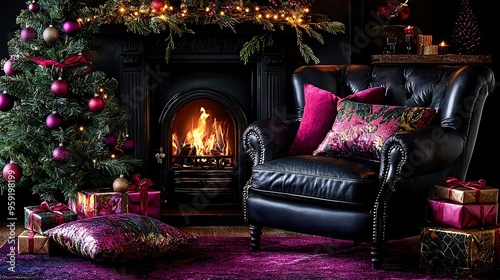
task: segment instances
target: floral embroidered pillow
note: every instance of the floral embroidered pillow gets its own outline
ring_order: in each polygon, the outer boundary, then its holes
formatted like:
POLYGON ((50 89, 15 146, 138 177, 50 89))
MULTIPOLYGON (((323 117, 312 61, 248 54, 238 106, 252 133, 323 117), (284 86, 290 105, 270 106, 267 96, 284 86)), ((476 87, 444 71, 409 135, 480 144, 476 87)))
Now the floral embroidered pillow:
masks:
POLYGON ((88 218, 65 223, 47 230, 42 233, 51 238, 61 247, 76 255, 87 258, 99 263, 109 263, 116 262, 120 263, 132 261, 140 261, 163 256, 169 253, 177 250, 189 242, 195 240, 195 237, 187 233, 153 218, 135 213, 125 213, 121 214, 112 214, 88 218))
POLYGON ((338 106, 338 114, 332 127, 322 142, 313 153, 313 155, 340 156, 354 157, 371 160, 380 160, 380 153, 383 143, 392 135, 398 132, 409 131, 428 126, 435 119, 436 111, 434 108, 422 107, 412 107, 381 105, 361 103, 348 100, 341 100, 338 106))
POLYGON ((329 91, 317 87, 311 84, 305 83, 304 90, 305 103, 303 116, 298 131, 288 152, 289 155, 300 155, 305 154, 310 155, 319 145, 333 124, 337 113, 337 105, 340 100, 350 100, 374 104, 379 104, 383 103, 385 92, 385 87, 375 87, 366 89, 350 95, 344 98, 341 98, 329 91))

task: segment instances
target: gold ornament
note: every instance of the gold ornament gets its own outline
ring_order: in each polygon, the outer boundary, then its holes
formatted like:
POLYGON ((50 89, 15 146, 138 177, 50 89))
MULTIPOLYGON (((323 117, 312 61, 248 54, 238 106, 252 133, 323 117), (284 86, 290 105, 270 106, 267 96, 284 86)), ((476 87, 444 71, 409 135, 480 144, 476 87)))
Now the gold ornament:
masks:
POLYGON ((52 45, 59 39, 59 32, 56 28, 51 25, 45 29, 43 33, 43 38, 46 42, 47 44, 52 45))
POLYGON ((120 175, 120 177, 115 179, 113 183, 113 191, 116 192, 124 193, 128 191, 128 189, 129 183, 127 179, 125 179, 123 175, 120 175))

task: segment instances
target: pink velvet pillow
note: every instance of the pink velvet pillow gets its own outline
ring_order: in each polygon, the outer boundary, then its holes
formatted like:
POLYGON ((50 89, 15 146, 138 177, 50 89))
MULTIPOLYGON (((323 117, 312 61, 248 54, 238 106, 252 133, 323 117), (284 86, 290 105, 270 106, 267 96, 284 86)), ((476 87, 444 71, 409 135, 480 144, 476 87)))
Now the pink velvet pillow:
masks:
POLYGON ((333 125, 337 112, 337 105, 340 100, 351 100, 364 103, 379 104, 383 103, 385 94, 385 87, 373 87, 348 96, 343 99, 331 92, 317 87, 311 84, 305 83, 304 87, 305 103, 303 117, 296 135, 289 151, 289 155, 299 155, 306 154, 310 155, 319 145, 333 125))
POLYGON ((313 153, 313 155, 337 156, 343 156, 354 157, 371 160, 379 160, 382 146, 387 139, 392 135, 398 132, 409 131, 428 126, 435 119, 436 111, 434 108, 426 107, 408 107, 400 106, 378 105, 355 102, 348 100, 341 100, 338 105, 338 114, 331 129, 327 134, 325 138, 313 153))

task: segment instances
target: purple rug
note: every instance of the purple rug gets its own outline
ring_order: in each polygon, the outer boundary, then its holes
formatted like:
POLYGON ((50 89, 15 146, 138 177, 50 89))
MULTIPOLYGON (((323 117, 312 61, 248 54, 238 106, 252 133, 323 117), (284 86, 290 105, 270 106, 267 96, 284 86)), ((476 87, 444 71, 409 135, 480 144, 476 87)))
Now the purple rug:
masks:
MULTIPOLYGON (((260 251, 254 251, 249 248, 249 237, 198 237, 195 242, 168 256, 150 261, 113 266, 97 264, 65 252, 48 255, 15 254, 15 272, 9 271, 8 250, 7 245, 0 249, 0 279, 104 279, 108 280, 119 279, 265 279, 279 280, 286 279, 458 279, 446 273, 427 271, 419 268, 420 253, 418 241, 412 239, 388 242, 384 270, 372 270, 369 254, 369 244, 356 245, 351 242, 319 237, 269 237, 263 236, 260 251)), ((500 279, 500 273, 496 271, 488 275, 477 279, 500 279)), ((471 277, 462 277, 466 279, 475 279, 471 277)))

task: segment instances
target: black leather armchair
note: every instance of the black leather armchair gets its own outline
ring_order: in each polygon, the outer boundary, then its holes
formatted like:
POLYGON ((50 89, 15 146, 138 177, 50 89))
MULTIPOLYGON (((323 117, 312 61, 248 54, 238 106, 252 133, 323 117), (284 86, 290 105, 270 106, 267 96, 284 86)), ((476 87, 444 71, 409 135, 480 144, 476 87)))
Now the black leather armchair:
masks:
POLYGON ((359 242, 372 242, 371 257, 373 268, 380 269, 383 263, 384 245, 386 241, 418 235, 426 220, 426 202, 434 185, 443 183, 445 177, 450 176, 465 180, 475 143, 486 98, 494 89, 495 79, 491 69, 483 65, 394 65, 382 66, 360 65, 311 65, 298 68, 293 74, 292 79, 297 116, 294 120, 269 119, 256 121, 247 127, 243 136, 244 149, 253 163, 250 177, 243 191, 243 203, 244 217, 250 226, 251 244, 252 249, 259 249, 263 227, 268 227, 359 242), (394 134, 383 144, 380 161, 370 161, 354 158, 305 155, 288 156, 287 152, 299 127, 304 107, 303 83, 309 83, 344 97, 370 87, 381 86, 386 87, 385 104, 396 105, 433 107, 437 110, 438 124, 410 132, 394 134), (318 189, 322 190, 322 197, 318 197, 318 189))

